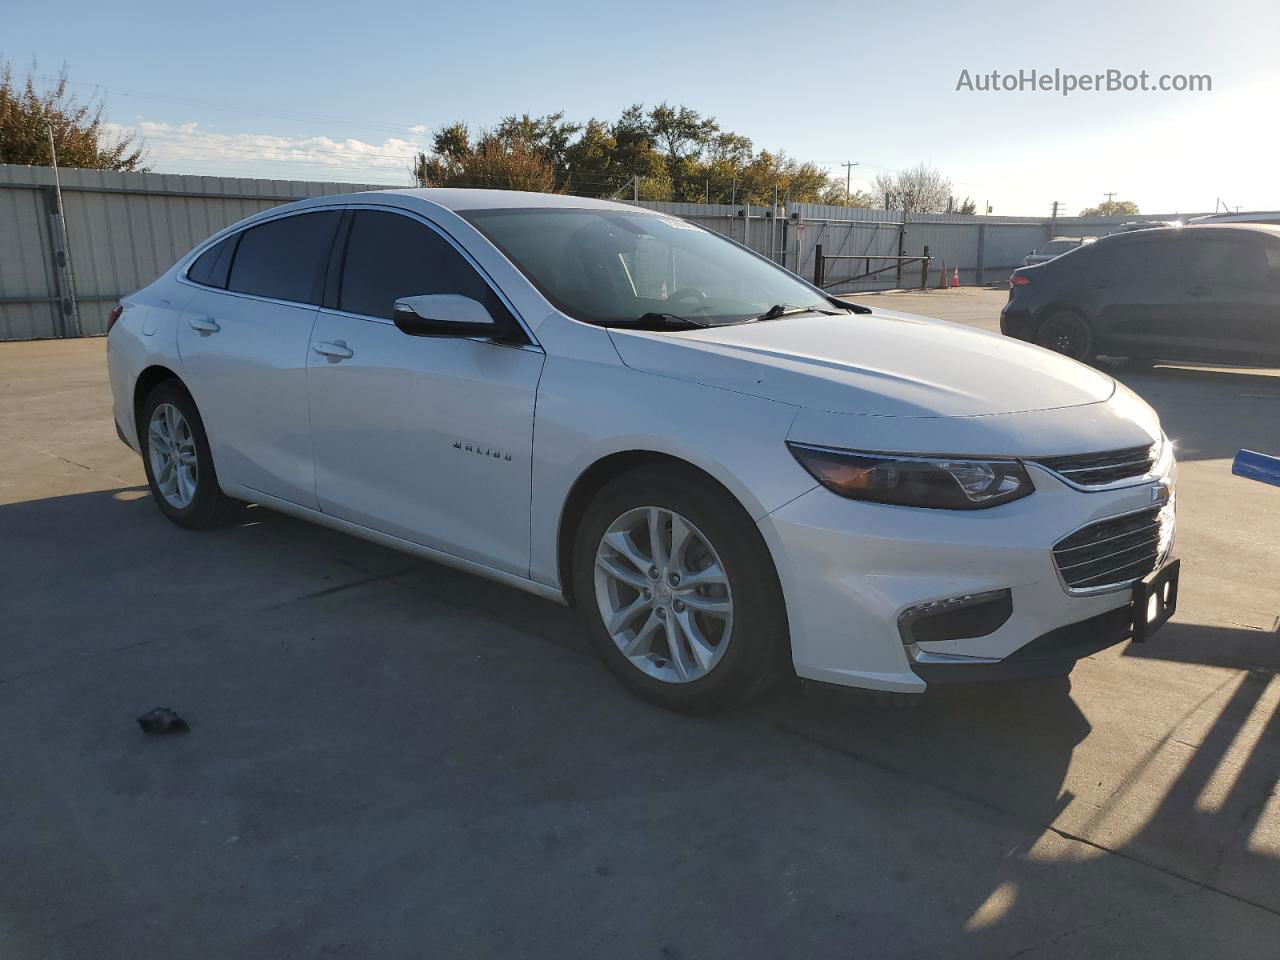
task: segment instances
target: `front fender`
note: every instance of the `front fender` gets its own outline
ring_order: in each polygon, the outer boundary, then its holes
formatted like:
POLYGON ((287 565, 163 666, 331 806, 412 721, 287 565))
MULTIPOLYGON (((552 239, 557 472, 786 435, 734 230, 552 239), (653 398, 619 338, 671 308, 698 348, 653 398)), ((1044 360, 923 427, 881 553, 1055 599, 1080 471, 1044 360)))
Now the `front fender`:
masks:
POLYGON ((755 521, 817 485, 813 479, 787 452, 784 441, 798 410, 795 406, 629 369, 620 362, 604 331, 561 318, 545 322, 539 334, 548 347, 548 358, 539 385, 535 419, 531 503, 531 577, 538 582, 559 587, 558 543, 564 508, 575 483, 593 464, 613 454, 636 451, 658 453, 687 462, 712 476, 735 496, 755 521), (556 327, 574 323, 575 350, 557 349, 556 327))

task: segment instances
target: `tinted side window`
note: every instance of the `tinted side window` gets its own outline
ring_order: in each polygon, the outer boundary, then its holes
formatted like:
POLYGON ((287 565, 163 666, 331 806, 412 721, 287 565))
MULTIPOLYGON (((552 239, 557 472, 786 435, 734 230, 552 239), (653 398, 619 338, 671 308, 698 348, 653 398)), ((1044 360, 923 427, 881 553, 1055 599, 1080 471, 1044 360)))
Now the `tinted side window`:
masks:
POLYGON ((237 234, 225 239, 200 255, 188 271, 187 278, 199 284, 221 288, 226 288, 232 255, 241 235, 237 234))
POLYGON ((1170 238, 1156 241, 1143 240, 1095 247, 1093 253, 1096 261, 1100 261, 1110 283, 1116 286, 1151 288, 1159 288, 1179 282, 1179 262, 1181 243, 1170 238))
POLYGON ((338 299, 338 309, 356 314, 391 319, 395 300, 403 297, 432 294, 459 294, 481 301, 500 322, 510 318, 510 314, 497 296, 471 265, 444 239, 426 226, 406 216, 378 211, 356 211, 351 226, 338 299))
POLYGON ((1261 285, 1270 265, 1266 247, 1260 238, 1256 241, 1228 234, 1207 238, 1197 237, 1190 243, 1189 270, 1193 282, 1231 286, 1261 285))
POLYGON ((286 217, 251 228, 243 232, 232 262, 228 289, 237 292, 303 303, 319 303, 321 286, 333 236, 340 219, 340 211, 327 211, 286 217))

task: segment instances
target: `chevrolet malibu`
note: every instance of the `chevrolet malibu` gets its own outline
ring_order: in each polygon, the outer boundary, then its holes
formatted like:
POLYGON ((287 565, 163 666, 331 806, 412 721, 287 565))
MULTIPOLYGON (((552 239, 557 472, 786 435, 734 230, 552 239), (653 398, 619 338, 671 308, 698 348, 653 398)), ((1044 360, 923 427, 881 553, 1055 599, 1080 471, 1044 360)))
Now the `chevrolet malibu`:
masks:
POLYGON ((813 681, 910 695, 953 682, 1066 674, 1079 658, 1131 637, 1139 641, 1167 619, 1177 602, 1172 448, 1150 407, 1107 375, 1033 345, 955 325, 843 303, 730 240, 673 217, 607 201, 498 191, 400 190, 304 200, 255 215, 213 236, 113 312, 107 347, 117 432, 142 458, 158 510, 183 528, 211 527, 234 501, 253 502, 573 605, 608 669, 631 691, 674 710, 709 711, 759 692, 789 672, 813 681))

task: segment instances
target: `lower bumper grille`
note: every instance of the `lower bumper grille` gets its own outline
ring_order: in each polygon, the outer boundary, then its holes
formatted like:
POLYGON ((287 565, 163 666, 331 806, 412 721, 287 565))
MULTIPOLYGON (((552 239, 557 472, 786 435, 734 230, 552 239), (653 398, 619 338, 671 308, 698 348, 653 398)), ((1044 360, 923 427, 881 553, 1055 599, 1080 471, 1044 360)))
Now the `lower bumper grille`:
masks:
POLYGON ((1174 519, 1172 503, 1092 523, 1054 544, 1053 554, 1059 573, 1068 588, 1074 590, 1094 590, 1131 583, 1154 571, 1168 553, 1172 540, 1174 519))

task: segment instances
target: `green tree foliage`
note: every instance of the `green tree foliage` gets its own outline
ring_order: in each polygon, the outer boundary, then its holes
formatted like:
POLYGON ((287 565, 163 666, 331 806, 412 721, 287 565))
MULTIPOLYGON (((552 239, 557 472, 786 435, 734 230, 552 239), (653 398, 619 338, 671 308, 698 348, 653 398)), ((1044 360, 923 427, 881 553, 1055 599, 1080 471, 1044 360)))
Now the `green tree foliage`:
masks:
MULTIPOLYGON (((492 130, 473 137, 466 123, 453 123, 434 131, 431 153, 419 153, 411 169, 418 183, 433 186, 472 186, 569 192, 586 196, 739 203, 807 202, 875 208, 883 197, 857 190, 846 195, 847 182, 814 163, 799 161, 782 151, 758 150, 749 138, 722 128, 716 119, 688 107, 664 102, 647 110, 643 104, 629 105, 615 121, 592 118, 583 123, 567 121, 562 111, 542 116, 508 115, 492 130)), ((900 196, 904 185, 928 172, 945 186, 939 209, 944 209, 951 185, 935 171, 923 165, 894 179, 894 197, 900 196)), ((927 202, 918 190, 907 195, 912 204, 927 202)))
POLYGON ((473 187, 544 192, 554 192, 557 188, 556 167, 544 144, 530 139, 511 127, 482 133, 474 142, 465 123, 455 123, 439 128, 433 135, 433 151, 431 155, 419 153, 411 169, 418 183, 427 186, 473 187))
POLYGON ((1109 199, 1096 206, 1083 208, 1080 213, 1080 217, 1103 216, 1136 215, 1140 213, 1138 205, 1131 201, 1109 199))
POLYGON ((143 171, 144 147, 131 136, 113 137, 104 128, 102 99, 95 98, 83 103, 67 93, 68 71, 64 65, 52 85, 43 93, 37 92, 33 67, 22 83, 15 82, 9 61, 0 61, 0 163, 51 166, 50 133, 51 128, 59 166, 120 171, 143 171))

